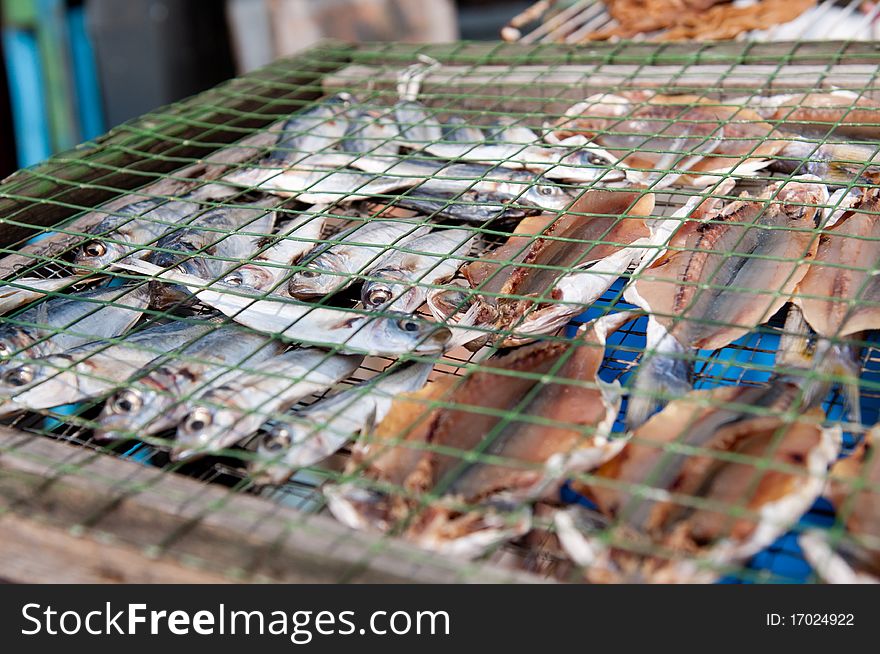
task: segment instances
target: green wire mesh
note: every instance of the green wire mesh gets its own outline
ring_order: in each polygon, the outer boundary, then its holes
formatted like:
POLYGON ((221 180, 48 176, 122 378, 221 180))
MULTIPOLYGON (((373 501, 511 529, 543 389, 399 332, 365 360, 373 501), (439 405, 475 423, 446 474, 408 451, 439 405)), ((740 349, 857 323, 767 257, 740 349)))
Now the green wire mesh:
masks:
MULTIPOLYGON (((373 107, 391 107, 399 100, 396 84, 400 72, 426 54, 441 64, 425 78, 418 98, 441 123, 458 116, 466 127, 487 129, 498 119, 537 131, 564 118, 567 108, 597 93, 645 90, 690 98, 675 105, 681 113, 653 119, 642 132, 615 131, 614 123, 601 134, 627 141, 623 155, 657 155, 664 167, 634 166, 633 171, 647 174, 645 185, 624 188, 599 182, 572 183, 534 176, 504 208, 536 213, 524 198, 531 190, 548 185, 574 199, 591 187, 632 194, 623 214, 580 211, 588 219, 610 218, 606 231, 586 240, 537 232, 524 236, 516 253, 497 260, 495 273, 455 300, 464 309, 476 297, 550 307, 561 302, 548 288, 528 296, 492 287, 494 277, 512 269, 569 274, 597 248, 631 246, 613 235, 630 221, 640 220, 634 209, 648 193, 655 199, 651 217, 672 216, 693 196, 735 201, 745 190, 755 196, 770 182, 790 183, 823 146, 839 144, 878 148, 874 139, 842 139, 834 130, 846 122, 846 111, 834 123, 818 120, 796 133, 806 147, 801 158, 758 154, 759 147, 779 137, 787 119, 766 120, 775 128, 763 138, 722 135, 726 142, 745 142, 733 163, 702 189, 657 186, 667 173, 688 174, 687 157, 669 134, 685 128, 690 150, 711 149, 727 124, 687 116, 689 109, 725 108, 766 95, 842 88, 868 100, 877 99, 875 51, 846 43, 696 46, 613 44, 582 51, 562 47, 464 43, 440 46, 387 45, 356 48, 327 45, 116 128, 109 135, 9 178, 0 189, 4 228, 11 237, 3 251, 8 290, 71 274, 73 252, 97 238, 87 230, 103 215, 116 215, 133 197, 172 202, 188 194, 201 204, 178 225, 198 219, 211 209, 236 207, 257 199, 257 188, 224 183, 224 175, 272 165, 264 158, 287 147, 276 143, 284 119, 342 91, 373 107), (583 245, 583 253, 563 266, 521 259, 537 240, 583 245), (788 172, 739 173, 728 170, 757 156, 786 163, 788 172)), ((441 394, 412 400, 422 408, 405 429, 379 445, 398 445, 457 459, 459 473, 483 464, 541 474, 545 466, 505 457, 496 440, 511 423, 573 429, 589 440, 598 428, 528 414, 529 403, 550 383, 597 390, 618 380, 628 387, 645 356, 645 317, 634 314, 606 344, 597 379, 574 380, 558 376, 575 353, 575 328, 584 321, 634 309, 623 297, 625 283, 651 274, 630 267, 614 276, 597 302, 573 312, 574 324, 536 337, 539 342, 568 348, 549 369, 539 373, 491 367, 491 357, 511 353, 499 343, 517 334, 530 311, 507 325, 478 324, 490 343, 473 352, 459 346, 441 355, 366 356, 355 373, 298 402, 300 410, 351 388, 356 392, 321 424, 328 438, 336 421, 376 388, 360 382, 385 379, 411 361, 432 364, 431 380, 458 379, 441 394), (443 444, 408 442, 408 437, 429 423, 436 410, 458 411, 498 421, 475 448, 464 451, 443 444), (494 375, 495 383, 536 381, 507 411, 480 405, 480 397, 449 399, 477 372, 494 375)), ((293 473, 281 486, 257 487, 247 472, 261 437, 257 435, 193 462, 169 459, 174 430, 103 444, 93 438, 103 404, 121 384, 111 379, 106 392, 71 406, 23 412, 5 420, 16 431, 62 441, 228 487, 233 494, 258 494, 266 501, 312 513, 326 512, 323 484, 354 484, 402 498, 407 510, 396 514, 387 537, 408 537, 454 484, 455 474, 423 493, 367 475, 372 458, 350 459, 352 435, 337 453, 293 473)), ((802 415, 803 392, 788 410, 732 402, 745 415, 779 419, 763 453, 710 450, 673 441, 660 446, 664 456, 640 484, 618 481, 590 470, 569 474, 561 496, 555 489, 522 503, 533 507, 532 528, 524 535, 498 541, 474 562, 460 561, 462 579, 480 567, 525 570, 550 579, 579 582, 585 575, 560 546, 554 514, 570 502, 589 504, 589 489, 616 488, 632 496, 619 515, 601 517, 613 524, 653 495, 652 480, 678 455, 754 468, 754 477, 734 502, 673 493, 670 500, 683 510, 707 510, 726 517, 730 531, 739 519, 759 517, 749 505, 767 471, 805 481, 804 468, 775 459, 787 430, 802 415)), ((460 188, 441 199, 424 197, 416 182, 351 203, 344 198, 319 211, 328 222, 320 238, 306 239, 307 246, 340 244, 344 227, 384 220, 416 229, 465 230, 473 242, 465 251, 449 254, 416 248, 404 238, 390 241, 385 250, 418 255, 446 254, 464 264, 483 261, 510 238, 517 221, 502 218, 464 221, 446 218, 451 209, 477 212, 486 202, 471 190, 508 179, 498 169, 485 168, 478 176, 439 172, 436 178, 460 188), (434 211, 408 209, 421 198, 433 200, 434 211)), ((830 524, 827 542, 847 541, 846 503, 834 513, 821 503, 804 519, 791 521, 788 537, 741 561, 699 561, 690 551, 673 551, 603 523, 597 541, 631 554, 687 561, 738 581, 782 581, 814 579, 791 540, 814 524, 830 524)), ((773 359, 782 336, 787 336, 784 310, 726 347, 711 351, 691 349, 680 355, 695 367, 695 387, 766 387, 777 373, 799 381, 843 381, 837 375, 791 367, 773 359)), ((824 426, 843 430, 846 453, 875 421, 880 395, 876 344, 870 336, 827 336, 831 343, 859 348, 862 425, 844 420, 842 392, 832 389, 825 401, 824 426)), ((179 406, 228 372, 278 376, 251 355, 219 365, 181 394, 160 387, 179 406)), ((180 300, 168 308, 146 308, 134 331, 171 322, 205 323, 212 314, 205 308, 180 300)), ((190 256, 228 263, 219 279, 257 259, 283 237, 268 237, 245 262, 216 256, 211 248, 234 234, 261 236, 246 223, 234 232, 215 227, 216 238, 190 256)), ((46 293, 47 298, 68 297, 107 275, 135 285, 158 284, 135 272, 86 266, 85 278, 46 293)), ((314 308, 337 308, 374 319, 395 315, 357 305, 357 293, 351 289, 310 301, 314 308)), ((170 363, 205 363, 185 350, 197 339, 153 352, 157 356, 134 379, 170 363)), ((294 198, 279 197, 269 209, 277 213, 276 225, 315 211, 294 198)), ((364 137, 369 147, 353 158, 386 157, 389 139, 364 137)), ((284 273, 258 300, 285 285, 290 271, 305 270, 309 256, 292 266, 268 263, 284 273)), ((326 360, 347 348, 346 342, 329 343, 318 336, 303 344, 323 347, 326 360)), ((648 258, 664 249, 688 251, 666 241, 637 245, 648 258)), ((871 170, 866 158, 842 189, 872 187, 857 175, 871 170)), ((366 273, 376 256, 357 272, 340 274, 341 282, 377 280, 366 273)), ((465 517, 486 508, 453 498, 453 511, 465 517)), ((327 166, 304 191, 309 192, 345 166, 327 166)), ((288 412, 262 412, 259 406, 246 409, 271 425, 288 412)), ((551 225, 571 210, 570 203, 543 212, 551 225)), ((430 291, 462 288, 422 278, 415 283, 430 291)), ((18 318, 29 306, 3 317, 3 325, 38 326, 18 318)), ((425 153, 411 149, 388 163, 426 160, 425 153)), ((612 439, 625 435, 622 414, 613 418, 612 439)), ((75 333, 76 324, 64 324, 41 337, 75 333)), ((180 254, 151 240, 144 252, 180 254)), ((672 321, 726 321, 690 316, 687 309, 672 321)), ((219 322, 245 334, 255 331, 222 317, 219 322)), ((741 290, 764 297, 782 292, 762 288, 741 290)), ((125 334, 106 339, 104 349, 126 342, 125 334)), ((773 193, 761 201, 766 208, 781 203, 773 193)), ((828 232, 822 226, 803 230, 815 238, 828 232)), ((704 396, 709 406, 729 408, 723 401, 704 396)), ((724 287, 707 280, 697 293, 724 287)), ((120 241, 99 234, 97 240, 108 247, 120 241)), ((792 263, 806 264, 810 253, 801 252, 792 263)), ((77 361, 66 360, 57 365, 61 374, 77 361)), ((839 198, 819 205, 830 214, 839 198)), ((419 325, 433 319, 422 306, 419 325)), ((292 340, 269 330, 273 342, 292 340)), ((101 375, 77 368, 79 376, 101 375)), ((371 440, 369 423, 361 439, 371 440)))

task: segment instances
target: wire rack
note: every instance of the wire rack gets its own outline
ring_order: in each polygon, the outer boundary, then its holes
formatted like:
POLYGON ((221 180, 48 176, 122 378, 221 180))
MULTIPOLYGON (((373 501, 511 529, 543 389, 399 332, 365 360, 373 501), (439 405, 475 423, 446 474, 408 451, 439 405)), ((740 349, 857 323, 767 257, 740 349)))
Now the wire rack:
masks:
MULTIPOLYGON (((502 30, 501 36, 505 41, 528 43, 581 43, 595 40, 605 33, 611 33, 619 25, 601 0, 546 1, 541 0, 514 17, 502 30)), ((792 20, 744 32, 735 38, 756 41, 805 40, 828 40, 841 39, 870 41, 877 37, 876 21, 880 7, 876 3, 859 0, 826 0, 817 2, 792 20)), ((656 30, 633 36, 638 39, 663 40, 670 38, 669 30, 656 30)), ((746 6, 751 3, 740 3, 746 6)))
MULTIPOLYGON (((867 199, 847 214, 845 202, 875 189, 870 162, 880 122, 866 118, 877 98, 875 49, 853 43, 677 46, 620 43, 583 51, 561 47, 463 43, 445 46, 322 46, 115 129, 105 137, 8 178, 2 187, 6 289, 13 302, 1 325, 57 350, 18 349, 3 365, 5 427, 0 434, 4 518, 17 529, 4 547, 53 553, 63 579, 231 578, 240 580, 677 581, 781 582, 835 579, 814 572, 845 546, 877 551, 877 525, 853 527, 855 496, 872 488, 865 446, 855 454, 856 472, 827 467, 863 442, 880 406, 880 359, 870 326, 855 334, 802 332, 791 319, 792 276, 806 269, 834 232, 828 216, 874 216, 867 199), (705 312, 698 300, 677 312, 647 306, 651 324, 721 326, 737 332, 717 347, 690 346, 672 354, 673 362, 692 368, 692 391, 638 385, 662 352, 631 289, 653 278, 657 257, 713 255, 720 270, 739 251, 741 265, 776 264, 760 286, 736 290, 776 303, 759 318, 705 312), (201 419, 195 408, 220 409, 249 401, 222 436, 246 418, 259 418, 245 433, 192 457, 181 447, 179 425, 201 419), (360 287, 388 280, 378 262, 391 255, 430 258, 407 288, 424 291, 414 306, 370 304, 360 287), (674 236, 706 229, 694 207, 750 205, 753 213, 729 220, 718 250, 674 236), (369 253, 330 273, 331 289, 294 299, 287 295, 292 278, 309 285, 322 251, 369 253), (805 246, 799 251, 740 250, 756 227, 805 246), (821 365, 821 342, 852 351, 859 380, 821 365), (641 426, 627 420, 633 399, 655 399, 667 406, 641 426), (134 245, 101 221, 110 216, 154 230, 134 245), (840 99, 832 116, 801 113, 813 107, 805 94, 833 92, 840 99), (148 421, 122 427, 108 419, 131 409, 142 402, 148 421), (766 97, 790 94, 780 113, 745 113, 766 97), (207 224, 203 217, 242 209, 251 211, 236 223, 207 224), (90 305, 64 321, 55 312, 65 297, 90 305), (257 292, 243 274, 260 265, 273 280, 257 292), (164 340, 136 339, 171 325, 191 330, 164 340), (609 92, 628 102, 626 113, 608 118, 609 105, 609 92), (202 239, 194 246, 166 239, 188 228, 202 239), (279 244, 299 253, 295 262, 271 259, 279 244), (804 533, 818 543, 810 566, 801 548, 804 533), (547 151, 592 155, 546 164, 547 151), (805 216, 799 224, 759 222, 781 214, 805 216), (624 120, 660 106, 668 109, 638 123, 624 120), (389 227, 376 241, 362 231, 379 222, 389 227), (305 351, 313 356, 298 368, 281 363, 305 351), (58 336, 76 338, 80 349, 57 349, 58 336), (195 278, 161 276, 193 269, 214 271, 195 278), (718 158, 698 182, 695 165, 718 158), (219 387, 232 390, 212 401, 202 393, 219 387), (261 395, 249 389, 266 380, 277 382, 261 395), (438 250, 437 234, 458 238, 438 250), (777 141, 794 149, 760 150, 777 141), (556 315, 544 328, 533 316, 556 315), (443 277, 430 272, 454 262, 443 277)), ((869 254, 828 267, 874 272, 872 234, 851 236, 869 254)), ((683 285, 711 294, 732 284, 710 274, 683 285)), ((851 296, 850 308, 872 308, 869 288, 851 296)), ((40 576, 25 563, 16 575, 40 576)))

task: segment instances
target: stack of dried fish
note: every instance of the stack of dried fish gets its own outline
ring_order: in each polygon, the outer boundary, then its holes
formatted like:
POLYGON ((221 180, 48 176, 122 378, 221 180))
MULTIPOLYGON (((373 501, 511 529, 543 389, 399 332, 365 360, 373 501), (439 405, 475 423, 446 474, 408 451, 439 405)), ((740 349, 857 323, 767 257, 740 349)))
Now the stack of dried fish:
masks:
MULTIPOLYGON (((241 470, 257 486, 283 484, 298 471, 351 450, 342 479, 324 489, 332 515, 351 527, 397 534, 431 550, 476 557, 530 532, 537 515, 558 537, 561 548, 592 581, 708 581, 742 562, 792 527, 822 492, 840 448, 841 428, 827 421, 821 407, 828 388, 838 383, 847 391, 850 421, 861 431, 858 353, 869 331, 880 328, 876 307, 878 189, 873 146, 844 139, 877 139, 880 112, 873 102, 836 92, 727 101, 626 90, 594 96, 571 108, 544 133, 510 118, 476 126, 455 115, 442 122, 418 98, 421 80, 435 64, 425 61, 402 72, 399 102, 384 107, 340 93, 286 119, 270 151, 184 198, 140 197, 117 211, 105 212, 67 264, 68 278, 7 281, 0 296, 0 405, 6 417, 28 412, 63 414, 57 407, 74 404, 98 442, 142 438, 182 461, 248 448, 241 470), (775 374, 767 383, 693 390, 694 360, 752 334, 785 309, 788 314, 775 374), (647 315, 647 336, 625 386, 602 376, 610 335, 647 315), (603 306, 603 316, 566 334, 570 320, 594 306, 620 278, 623 297, 639 311, 603 306), (654 206, 664 187, 687 197, 683 206, 666 218, 654 206), (563 507, 558 489, 574 475, 573 486, 594 509, 563 507), (746 191, 735 184, 772 171, 788 174, 746 191), (440 357, 461 344, 480 354, 468 363, 440 357), (811 139, 822 125, 842 140, 816 147, 811 139)), ((822 576, 831 580, 876 575, 877 512, 860 499, 845 524, 856 538, 843 549, 830 547, 821 533, 805 534, 805 546, 822 576)), ((842 508, 845 480, 861 474, 877 481, 868 443, 834 468, 833 498, 842 508)))

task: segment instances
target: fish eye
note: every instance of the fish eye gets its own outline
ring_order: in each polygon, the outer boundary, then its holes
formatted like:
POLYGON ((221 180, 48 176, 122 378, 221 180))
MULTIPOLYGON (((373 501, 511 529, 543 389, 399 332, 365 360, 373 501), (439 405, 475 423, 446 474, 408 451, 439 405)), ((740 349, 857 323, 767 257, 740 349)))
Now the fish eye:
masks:
POLYGON ((90 257, 100 257, 106 254, 107 248, 104 243, 97 241, 92 241, 84 246, 83 249, 84 254, 90 257))
POLYGON ((201 431, 211 424, 212 419, 209 411, 203 408, 197 408, 190 413, 185 422, 185 428, 191 432, 199 432, 201 431))
POLYGON ((262 440, 262 447, 268 451, 273 452, 277 452, 283 449, 290 447, 291 443, 291 439, 289 431, 285 429, 281 429, 273 433, 269 433, 265 434, 262 440))
POLYGON ((556 194, 558 190, 555 186, 539 186, 537 189, 538 193, 543 196, 550 196, 556 194))
POLYGON ((415 332, 419 330, 419 323, 415 321, 410 319, 405 318, 397 321, 398 327, 403 330, 409 332, 415 332))
POLYGON ((320 273, 318 271, 312 270, 307 269, 307 270, 300 271, 300 273, 299 273, 302 277, 309 278, 314 278, 318 277, 320 273))
POLYGON ((610 163, 606 158, 599 155, 593 154, 588 157, 588 162, 593 165, 606 165, 610 163))
POLYGON ((0 357, 5 357, 11 354, 11 350, 9 346, 8 346, 6 342, 0 341, 0 357))
POLYGON ((142 399, 139 393, 131 390, 126 390, 118 393, 113 397, 110 403, 110 410, 115 413, 120 414, 127 414, 139 410, 142 405, 142 399))
POLYGON ((18 387, 27 385, 33 381, 35 375, 33 367, 28 366, 21 366, 6 373, 3 377, 4 382, 9 385, 18 387))
POLYGON ((227 284, 234 286, 240 286, 244 283, 243 276, 239 273, 232 273, 222 280, 227 284))
POLYGON ((389 289, 383 288, 378 288, 370 291, 366 297, 370 305, 380 305, 386 303, 391 299, 392 295, 389 289))

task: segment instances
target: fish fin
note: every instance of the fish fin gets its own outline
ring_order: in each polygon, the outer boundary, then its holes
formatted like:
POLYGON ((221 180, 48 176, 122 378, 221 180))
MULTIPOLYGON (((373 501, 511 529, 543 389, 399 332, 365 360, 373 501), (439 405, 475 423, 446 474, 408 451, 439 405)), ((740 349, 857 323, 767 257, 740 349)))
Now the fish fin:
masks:
MULTIPOLYGON (((859 348, 848 344, 833 343, 822 340, 818 346, 816 356, 818 360, 817 370, 823 379, 832 376, 838 378, 841 385, 848 409, 850 422, 861 424, 860 397, 860 373, 859 348)), ((806 407, 818 405, 824 397, 824 393, 815 397, 807 393, 804 402, 806 407)), ((813 385, 816 389, 829 383, 821 381, 813 385)))
POLYGON ((686 394, 692 389, 691 376, 691 364, 685 358, 686 351, 679 341, 653 320, 649 320, 649 340, 641 362, 635 374, 635 378, 630 388, 626 417, 627 429, 633 430, 645 422, 655 410, 665 404, 668 398, 680 397, 686 394), (654 323, 653 330, 650 323, 654 323))

